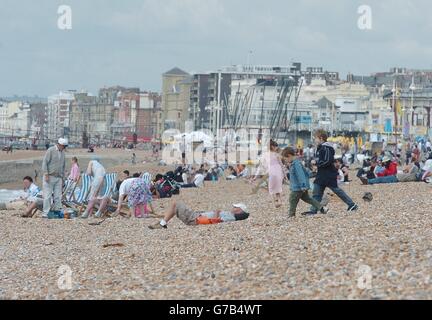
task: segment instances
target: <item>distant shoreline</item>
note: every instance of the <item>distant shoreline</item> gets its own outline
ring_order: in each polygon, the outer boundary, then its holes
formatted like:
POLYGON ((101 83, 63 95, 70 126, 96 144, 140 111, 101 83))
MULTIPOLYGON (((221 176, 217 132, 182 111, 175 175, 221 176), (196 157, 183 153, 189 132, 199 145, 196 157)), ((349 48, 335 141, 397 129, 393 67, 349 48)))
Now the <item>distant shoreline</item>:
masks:
MULTIPOLYGON (((137 167, 142 169, 142 161, 146 162, 145 166, 152 166, 154 163, 154 159, 151 159, 151 152, 140 150, 133 150, 127 151, 120 149, 98 149, 93 153, 88 153, 86 149, 68 149, 66 156, 66 167, 68 171, 70 167, 70 159, 75 156, 78 158, 81 171, 85 170, 90 159, 94 156, 99 157, 108 170, 120 170, 122 167, 129 168, 137 167), (137 165, 133 166, 130 162, 132 153, 135 153, 137 157, 137 165)), ((21 173, 16 173, 13 179, 0 180, 0 189, 21 190, 22 186, 21 180, 25 175, 29 175, 34 178, 35 173, 34 170, 38 170, 38 175, 37 184, 40 185, 41 178, 39 161, 41 162, 46 151, 21 150, 17 150, 7 156, 5 152, 0 153, 0 173, 3 170, 10 171, 9 167, 13 167, 15 163, 21 167, 29 169, 25 172, 21 170, 16 170, 21 173)))

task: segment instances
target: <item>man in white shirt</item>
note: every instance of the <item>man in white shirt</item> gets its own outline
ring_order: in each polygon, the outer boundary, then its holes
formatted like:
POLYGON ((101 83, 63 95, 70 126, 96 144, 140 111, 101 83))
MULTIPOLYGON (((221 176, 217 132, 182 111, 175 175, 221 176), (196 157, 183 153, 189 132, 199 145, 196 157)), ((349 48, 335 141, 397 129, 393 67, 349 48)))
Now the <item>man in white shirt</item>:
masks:
POLYGON ((205 177, 202 171, 200 169, 196 174, 192 183, 188 184, 183 184, 182 183, 181 188, 200 188, 204 186, 204 183, 205 177))
POLYGON ((3 208, 0 203, 0 210, 19 210, 25 212, 21 216, 25 218, 31 217, 35 209, 43 211, 43 199, 39 196, 41 196, 41 191, 39 187, 33 183, 33 179, 27 176, 23 179, 23 183, 25 195, 16 200, 9 203, 3 204, 3 208))

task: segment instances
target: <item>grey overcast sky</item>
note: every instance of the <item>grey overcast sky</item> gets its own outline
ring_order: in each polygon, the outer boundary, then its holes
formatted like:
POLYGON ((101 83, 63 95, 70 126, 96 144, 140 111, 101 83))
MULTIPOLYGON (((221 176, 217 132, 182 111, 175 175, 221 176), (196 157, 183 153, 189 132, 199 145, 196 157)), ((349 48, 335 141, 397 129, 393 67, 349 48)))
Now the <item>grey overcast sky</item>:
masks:
POLYGON ((366 75, 376 71, 385 71, 394 66, 432 69, 432 0, 210 0, 0 0, 0 96, 21 95, 34 95, 45 96, 67 89, 86 89, 95 94, 100 87, 112 85, 138 86, 143 90, 160 91, 162 73, 175 66, 190 72, 205 72, 225 65, 246 63, 248 52, 252 50, 251 62, 255 64, 288 64, 295 61, 302 62, 303 66, 322 66, 326 69, 340 72, 344 76, 349 72, 366 75), (72 7, 72 30, 57 29, 58 7, 63 4, 72 7), (360 30, 357 25, 359 17, 357 10, 360 5, 369 5, 372 9, 372 30, 360 30))

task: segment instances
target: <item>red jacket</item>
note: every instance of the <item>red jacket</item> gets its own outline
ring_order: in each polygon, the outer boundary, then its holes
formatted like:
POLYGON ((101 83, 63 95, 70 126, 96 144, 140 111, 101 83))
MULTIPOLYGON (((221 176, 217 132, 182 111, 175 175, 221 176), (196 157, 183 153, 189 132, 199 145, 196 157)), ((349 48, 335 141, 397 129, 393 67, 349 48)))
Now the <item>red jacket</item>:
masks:
POLYGON ((387 167, 382 173, 378 173, 377 176, 379 177, 392 176, 397 175, 398 171, 397 170, 397 163, 395 162, 391 162, 388 169, 387 167))

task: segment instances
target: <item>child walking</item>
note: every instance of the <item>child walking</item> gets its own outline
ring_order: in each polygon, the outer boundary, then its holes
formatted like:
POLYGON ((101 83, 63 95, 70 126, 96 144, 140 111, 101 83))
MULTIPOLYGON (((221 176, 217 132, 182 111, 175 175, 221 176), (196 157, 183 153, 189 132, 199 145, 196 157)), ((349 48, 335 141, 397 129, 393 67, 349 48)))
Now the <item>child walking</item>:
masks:
MULTIPOLYGON (((317 201, 322 201, 325 190, 327 187, 336 194, 348 207, 348 212, 352 212, 358 210, 358 205, 340 188, 338 186, 337 180, 338 172, 335 166, 335 151, 332 144, 327 142, 328 136, 327 132, 321 129, 315 132, 315 141, 318 146, 317 149, 317 160, 314 161, 318 169, 313 189, 313 198, 317 201)), ((316 208, 312 207, 310 212, 306 212, 305 215, 312 215, 317 214, 316 208)))
POLYGON ((296 156, 296 152, 293 148, 289 147, 284 149, 282 153, 283 158, 289 163, 290 171, 289 169, 290 177, 290 188, 291 192, 289 198, 289 217, 295 217, 296 209, 300 199, 316 208, 316 210, 324 214, 328 213, 329 209, 323 206, 317 201, 312 198, 309 193, 310 185, 309 180, 310 176, 308 170, 303 166, 301 162, 296 156))
POLYGON ((256 194, 259 190, 260 186, 265 180, 268 176, 268 186, 269 192, 273 199, 276 208, 280 208, 282 206, 281 195, 283 191, 283 182, 286 175, 284 171, 284 167, 281 161, 279 151, 278 153, 279 146, 275 141, 271 140, 270 143, 270 148, 269 152, 264 153, 261 159, 259 168, 251 182, 255 182, 260 175, 263 175, 263 178, 258 182, 257 186, 252 190, 252 194, 256 194))

